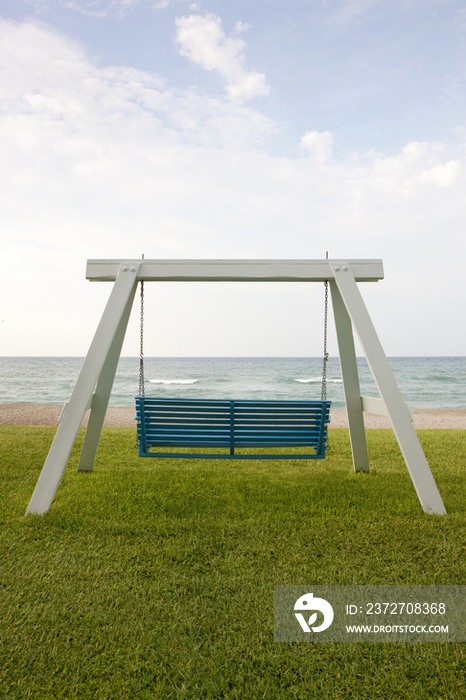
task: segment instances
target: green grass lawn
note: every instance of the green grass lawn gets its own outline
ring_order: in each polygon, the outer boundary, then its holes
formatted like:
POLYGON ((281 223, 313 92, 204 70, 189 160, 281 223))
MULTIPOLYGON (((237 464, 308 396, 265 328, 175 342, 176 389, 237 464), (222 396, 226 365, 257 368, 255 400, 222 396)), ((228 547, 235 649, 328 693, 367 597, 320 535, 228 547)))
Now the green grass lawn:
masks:
POLYGON ((76 445, 49 514, 23 516, 56 429, 2 426, 0 484, 0 696, 3 700, 80 698, 127 700, 163 698, 328 699, 402 698, 431 700, 466 698, 466 653, 464 644, 417 643, 279 644, 273 638, 273 586, 279 584, 466 584, 466 430, 419 430, 419 436, 449 515, 443 517, 424 515, 391 430, 368 431, 371 473, 354 474, 347 430, 331 430, 332 447, 327 460, 254 462, 163 459, 138 459, 133 429, 104 429, 94 473, 76 473, 80 445, 76 445))

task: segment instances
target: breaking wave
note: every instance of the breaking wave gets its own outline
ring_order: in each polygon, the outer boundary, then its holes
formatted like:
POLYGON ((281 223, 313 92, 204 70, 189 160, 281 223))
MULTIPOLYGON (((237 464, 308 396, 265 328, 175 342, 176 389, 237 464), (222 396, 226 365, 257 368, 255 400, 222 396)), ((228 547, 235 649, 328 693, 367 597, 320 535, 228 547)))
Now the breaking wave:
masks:
POLYGON ((157 379, 150 379, 149 382, 155 384, 162 384, 166 385, 175 384, 184 384, 182 385, 190 384, 194 384, 200 380, 196 379, 175 379, 171 380, 157 379))
MULTIPOLYGON (((322 382, 322 378, 321 376, 319 377, 313 377, 306 379, 294 379, 294 381, 305 384, 310 383, 318 383, 322 382)), ((343 382, 343 380, 341 379, 335 379, 327 378, 327 383, 332 383, 339 384, 343 382)))

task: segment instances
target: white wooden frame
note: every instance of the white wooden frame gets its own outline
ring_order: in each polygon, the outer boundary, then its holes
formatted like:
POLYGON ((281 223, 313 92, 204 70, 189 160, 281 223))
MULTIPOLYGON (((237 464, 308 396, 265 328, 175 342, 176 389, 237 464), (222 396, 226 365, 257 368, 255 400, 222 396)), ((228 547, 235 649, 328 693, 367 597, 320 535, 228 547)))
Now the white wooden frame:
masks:
POLYGON ((88 260, 86 278, 93 281, 113 281, 114 285, 71 397, 62 415, 58 429, 26 512, 43 514, 50 508, 86 411, 90 408, 90 416, 78 467, 78 471, 92 471, 106 411, 137 286, 139 281, 217 281, 330 282, 354 467, 355 471, 369 471, 369 464, 363 416, 364 411, 388 415, 424 512, 441 515, 446 511, 414 428, 409 411, 403 400, 359 290, 357 283, 383 279, 382 260, 138 260, 88 260), (361 397, 353 334, 354 327, 380 394, 380 399, 361 397))

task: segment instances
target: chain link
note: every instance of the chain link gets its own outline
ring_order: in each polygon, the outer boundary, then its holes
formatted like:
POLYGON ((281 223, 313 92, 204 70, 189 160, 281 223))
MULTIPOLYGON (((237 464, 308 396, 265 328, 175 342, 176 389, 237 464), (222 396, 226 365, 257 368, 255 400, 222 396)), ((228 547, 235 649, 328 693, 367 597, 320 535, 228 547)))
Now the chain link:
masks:
POLYGON ((139 375, 139 396, 145 397, 145 388, 144 365, 144 281, 141 281, 140 284, 141 308, 140 315, 140 352, 139 375))

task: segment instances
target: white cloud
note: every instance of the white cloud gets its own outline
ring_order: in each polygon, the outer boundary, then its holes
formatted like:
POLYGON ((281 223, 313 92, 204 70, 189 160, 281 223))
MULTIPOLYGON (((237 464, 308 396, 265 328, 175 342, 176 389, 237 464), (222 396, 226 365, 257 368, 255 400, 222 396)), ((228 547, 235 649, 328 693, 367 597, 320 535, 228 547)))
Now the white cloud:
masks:
POLYGON ((444 164, 440 164, 433 166, 430 170, 422 172, 419 179, 423 182, 431 182, 440 187, 451 187, 456 183, 462 166, 461 162, 457 160, 451 160, 444 164))
POLYGON ((311 154, 315 159, 318 162, 322 164, 326 162, 332 156, 333 141, 333 137, 331 133, 327 131, 321 132, 312 131, 308 132, 302 137, 300 142, 301 148, 309 150, 311 154))
POLYGON ((239 33, 249 31, 247 30, 251 29, 251 25, 248 23, 244 23, 240 21, 237 21, 235 25, 233 30, 235 33, 239 33))
POLYGON ((445 147, 442 143, 412 142, 405 146, 399 154, 390 157, 375 155, 373 161, 373 180, 375 188, 391 191, 397 190, 404 195, 412 195, 428 183, 432 183, 442 188, 454 186, 458 179, 462 165, 460 160, 451 160, 443 163, 445 147))
MULTIPOLYGON (((208 14, 204 16, 198 15, 184 16, 176 19, 176 39, 181 54, 193 62, 208 70, 218 72, 226 81, 226 90, 231 99, 240 101, 267 95, 271 88, 266 84, 265 75, 252 71, 247 71, 244 67, 244 50, 246 46, 245 42, 240 39, 226 36, 221 27, 221 19, 214 14, 208 14)), ((235 31, 244 31, 248 25, 236 24, 235 31)))

